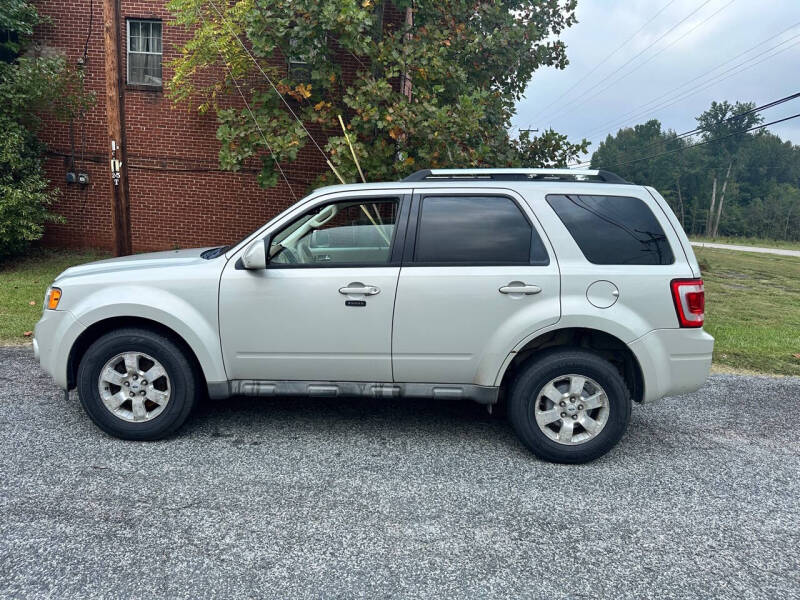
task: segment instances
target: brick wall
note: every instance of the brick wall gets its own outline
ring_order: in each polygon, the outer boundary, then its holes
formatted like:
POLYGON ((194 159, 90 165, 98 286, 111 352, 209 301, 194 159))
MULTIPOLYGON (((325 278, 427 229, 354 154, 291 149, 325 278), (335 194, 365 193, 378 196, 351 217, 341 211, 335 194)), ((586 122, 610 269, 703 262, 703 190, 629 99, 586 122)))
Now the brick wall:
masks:
MULTIPOLYGON (((263 189, 258 186, 256 168, 236 173, 219 171, 216 115, 201 115, 173 105, 163 91, 124 88, 124 103, 133 247, 136 251, 225 244, 245 235, 294 202, 285 182, 274 188, 263 189)), ((82 55, 92 14, 94 22, 88 40, 88 60, 85 68, 87 88, 94 91, 98 101, 85 118, 74 123, 75 172, 89 173, 90 185, 65 184, 65 174, 69 169, 72 143, 68 124, 47 120, 40 136, 50 149, 46 163, 47 176, 62 192, 52 210, 66 218, 66 223, 47 226, 45 245, 111 248, 110 173, 108 164, 102 0, 36 0, 37 9, 53 22, 37 29, 37 42, 64 53, 73 64, 82 55)), ((175 57, 177 48, 190 37, 186 30, 168 25, 171 16, 165 8, 165 1, 121 0, 121 68, 126 64, 126 18, 155 18, 163 21, 163 81, 170 79, 169 61, 175 57)), ((309 142, 296 161, 285 169, 299 198, 308 190, 310 184, 326 167, 319 152, 309 142)), ((344 68, 353 72, 356 66, 352 57, 341 55, 344 68)), ((325 141, 322 132, 311 130, 318 142, 325 141)), ((399 21, 399 15, 391 13, 390 19, 399 21)))

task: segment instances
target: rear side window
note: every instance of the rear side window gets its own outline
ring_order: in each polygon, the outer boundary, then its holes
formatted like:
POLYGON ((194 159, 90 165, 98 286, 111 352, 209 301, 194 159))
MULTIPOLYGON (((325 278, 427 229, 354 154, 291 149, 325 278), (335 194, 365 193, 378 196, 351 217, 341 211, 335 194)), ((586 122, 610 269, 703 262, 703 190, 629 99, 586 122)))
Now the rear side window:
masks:
POLYGON ((560 218, 588 261, 597 264, 665 265, 674 263, 674 256, 661 226, 648 206, 641 200, 634 197, 582 195, 547 195, 546 200, 560 218))
POLYGON ((442 264, 504 265, 509 264, 549 264, 546 251, 536 232, 514 201, 505 196, 428 196, 423 198, 414 254, 415 263, 442 264))

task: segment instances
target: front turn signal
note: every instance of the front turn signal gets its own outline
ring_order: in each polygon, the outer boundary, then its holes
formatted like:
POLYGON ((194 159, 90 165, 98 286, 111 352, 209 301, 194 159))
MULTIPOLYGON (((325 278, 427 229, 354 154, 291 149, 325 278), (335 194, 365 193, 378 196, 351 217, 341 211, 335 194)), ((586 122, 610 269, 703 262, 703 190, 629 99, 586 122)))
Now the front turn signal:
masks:
POLYGON ((48 289, 46 300, 46 308, 50 310, 56 310, 58 306, 62 293, 62 291, 58 288, 53 287, 48 289))

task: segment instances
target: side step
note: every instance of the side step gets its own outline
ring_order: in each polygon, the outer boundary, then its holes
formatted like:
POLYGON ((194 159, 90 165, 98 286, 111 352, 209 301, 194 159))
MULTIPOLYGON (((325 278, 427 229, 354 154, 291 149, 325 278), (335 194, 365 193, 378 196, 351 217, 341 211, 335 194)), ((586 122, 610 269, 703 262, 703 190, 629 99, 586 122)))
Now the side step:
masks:
POLYGON ((348 397, 393 398, 423 398, 465 400, 471 400, 480 404, 496 404, 500 388, 465 384, 408 383, 337 382, 297 381, 234 380, 209 384, 209 394, 212 399, 221 399, 238 395, 255 397, 348 397))

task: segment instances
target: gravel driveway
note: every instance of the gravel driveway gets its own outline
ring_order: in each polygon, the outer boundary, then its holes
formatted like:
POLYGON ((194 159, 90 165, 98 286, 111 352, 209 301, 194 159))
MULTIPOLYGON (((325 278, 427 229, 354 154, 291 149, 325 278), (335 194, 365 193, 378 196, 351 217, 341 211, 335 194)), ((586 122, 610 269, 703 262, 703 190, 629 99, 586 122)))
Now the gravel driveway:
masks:
POLYGON ((536 461, 516 440, 506 422, 474 404, 412 401, 246 399, 204 404, 176 438, 156 443, 130 443, 108 438, 89 422, 73 393, 68 403, 34 361, 28 348, 0 348, 0 596, 7 597, 411 597, 665 598, 669 597, 800 598, 800 445, 796 428, 800 397, 800 379, 718 375, 699 393, 635 409, 629 433, 612 453, 591 465, 559 466, 536 461))

